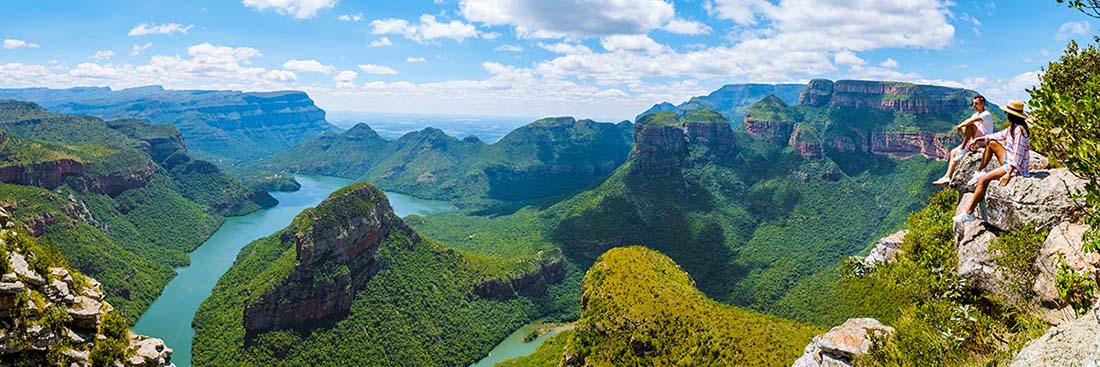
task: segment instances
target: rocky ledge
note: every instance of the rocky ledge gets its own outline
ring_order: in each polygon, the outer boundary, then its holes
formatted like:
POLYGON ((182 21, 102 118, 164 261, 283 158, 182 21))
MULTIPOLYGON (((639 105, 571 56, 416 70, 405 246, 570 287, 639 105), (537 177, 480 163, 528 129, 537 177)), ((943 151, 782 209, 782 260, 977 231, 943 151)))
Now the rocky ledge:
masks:
POLYGON ((850 367, 856 357, 867 354, 873 343, 872 336, 885 337, 894 332, 893 328, 887 326, 872 318, 859 318, 848 320, 841 325, 833 328, 826 333, 815 336, 810 344, 806 347, 803 355, 793 363, 791 367, 850 367))
POLYGON ((405 236, 413 245, 420 243, 420 238, 395 214, 381 190, 369 184, 358 184, 342 189, 331 195, 315 208, 304 211, 280 235, 280 241, 293 245, 297 263, 291 274, 268 290, 256 300, 247 305, 244 312, 244 326, 250 335, 277 328, 310 328, 321 322, 345 317, 356 293, 362 289, 370 278, 386 265, 376 255, 381 244, 392 236, 405 236))
POLYGON ((487 280, 477 285, 467 299, 480 298, 504 300, 522 296, 539 296, 545 293, 551 284, 560 283, 565 277, 567 268, 563 258, 558 257, 538 266, 535 270, 518 275, 502 278, 487 280))
POLYGON ((83 367, 97 365, 144 367, 174 366, 171 361, 172 350, 166 347, 162 340, 134 334, 127 329, 124 320, 113 312, 112 306, 105 301, 101 285, 94 279, 61 267, 51 267, 43 270, 33 251, 27 251, 28 241, 5 210, 0 207, 0 267, 3 271, 0 281, 0 365, 54 365, 83 367))

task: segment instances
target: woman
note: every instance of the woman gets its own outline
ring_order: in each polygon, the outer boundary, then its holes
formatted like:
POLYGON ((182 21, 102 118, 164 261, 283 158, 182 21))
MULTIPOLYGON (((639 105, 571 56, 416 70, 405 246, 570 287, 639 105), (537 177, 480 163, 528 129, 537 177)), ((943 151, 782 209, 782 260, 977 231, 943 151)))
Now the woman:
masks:
POLYGON ((1000 186, 1005 186, 1014 175, 1029 176, 1028 166, 1030 157, 1029 136, 1029 130, 1023 102, 1012 100, 1006 106, 1005 112, 1010 124, 1008 128, 999 132, 976 139, 986 141, 987 145, 983 158, 983 162, 969 183, 976 184, 974 195, 968 204, 965 213, 956 215, 953 220, 959 223, 972 221, 976 219, 973 213, 978 203, 983 200, 990 182, 1000 179, 1000 186), (994 154, 1003 165, 985 174, 981 173, 991 160, 994 154))

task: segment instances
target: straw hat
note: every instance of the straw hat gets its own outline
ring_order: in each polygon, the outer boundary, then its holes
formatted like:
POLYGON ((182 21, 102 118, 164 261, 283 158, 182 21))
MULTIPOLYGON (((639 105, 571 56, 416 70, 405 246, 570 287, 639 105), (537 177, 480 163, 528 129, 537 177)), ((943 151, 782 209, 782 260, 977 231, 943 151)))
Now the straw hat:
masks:
POLYGON ((1028 119, 1028 115, 1024 111, 1024 103, 1021 101, 1015 100, 1011 100, 1006 104, 1004 112, 1012 114, 1024 119, 1028 119))

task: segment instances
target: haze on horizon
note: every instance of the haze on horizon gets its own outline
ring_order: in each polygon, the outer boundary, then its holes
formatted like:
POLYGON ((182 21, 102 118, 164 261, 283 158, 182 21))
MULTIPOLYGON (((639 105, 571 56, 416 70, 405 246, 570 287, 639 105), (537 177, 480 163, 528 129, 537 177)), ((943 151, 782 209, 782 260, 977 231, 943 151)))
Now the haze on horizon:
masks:
POLYGON ((1097 23, 1050 1, 918 0, 851 1, 779 0, 630 1, 444 0, 418 3, 339 0, 208 0, 171 3, 127 1, 113 6, 70 1, 8 5, 0 35, 0 88, 39 87, 109 86, 116 89, 155 84, 171 89, 304 90, 326 110, 341 111, 496 116, 579 116, 611 121, 630 119, 653 104, 666 101, 678 103, 730 83, 804 82, 813 78, 893 80, 975 89, 999 104, 1009 98, 1026 99, 1026 89, 1036 84, 1038 71, 1057 56, 1069 39, 1088 40, 1097 23))

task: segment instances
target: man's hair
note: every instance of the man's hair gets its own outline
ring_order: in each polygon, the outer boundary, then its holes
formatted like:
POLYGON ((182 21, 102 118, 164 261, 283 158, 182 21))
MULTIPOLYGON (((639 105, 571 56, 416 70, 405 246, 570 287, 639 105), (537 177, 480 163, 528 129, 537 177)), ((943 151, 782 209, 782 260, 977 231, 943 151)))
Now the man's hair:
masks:
POLYGON ((986 98, 982 95, 978 94, 973 97, 973 99, 978 100, 979 100, 983 103, 987 102, 986 101, 986 98))

